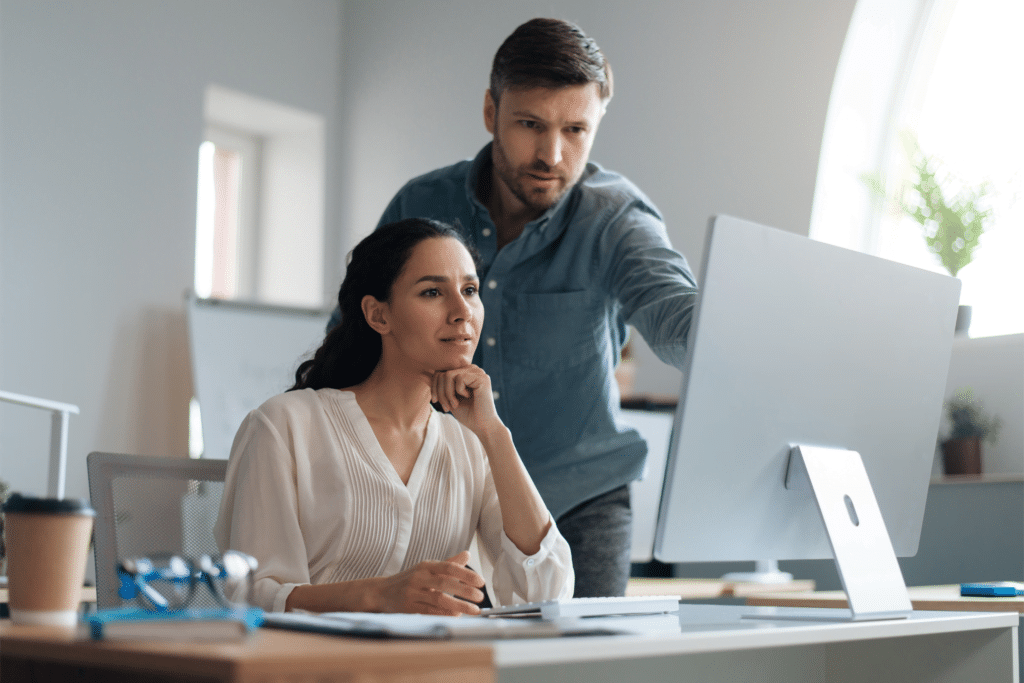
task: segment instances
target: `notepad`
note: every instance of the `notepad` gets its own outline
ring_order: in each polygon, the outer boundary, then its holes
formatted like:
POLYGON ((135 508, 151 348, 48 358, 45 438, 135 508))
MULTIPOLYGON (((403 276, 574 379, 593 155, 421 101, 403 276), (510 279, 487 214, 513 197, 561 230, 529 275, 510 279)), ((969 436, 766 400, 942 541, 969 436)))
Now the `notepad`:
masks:
POLYGON ((513 615, 535 615, 547 620, 569 617, 583 617, 625 615, 640 615, 675 612, 679 611, 679 595, 655 595, 653 596, 592 597, 556 599, 485 609, 480 613, 490 616, 513 615))
POLYGON ((581 620, 545 621, 533 619, 502 619, 466 616, 450 617, 413 614, 390 614, 338 612, 317 614, 289 612, 287 613, 266 613, 263 625, 267 627, 340 635, 376 638, 450 639, 483 639, 538 638, 585 635, 608 635, 620 632, 605 625, 599 626, 587 624, 581 620))

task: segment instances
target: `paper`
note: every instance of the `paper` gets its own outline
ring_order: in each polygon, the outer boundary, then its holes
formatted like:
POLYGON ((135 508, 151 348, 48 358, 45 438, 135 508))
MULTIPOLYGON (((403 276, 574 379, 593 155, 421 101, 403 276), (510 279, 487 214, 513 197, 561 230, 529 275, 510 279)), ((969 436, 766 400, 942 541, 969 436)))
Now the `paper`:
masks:
POLYGON ((605 626, 592 625, 578 619, 547 621, 529 618, 450 617, 410 614, 391 614, 338 612, 318 614, 287 612, 265 614, 264 626, 353 636, 389 638, 460 639, 490 639, 556 637, 570 635, 608 634, 619 632, 605 626))

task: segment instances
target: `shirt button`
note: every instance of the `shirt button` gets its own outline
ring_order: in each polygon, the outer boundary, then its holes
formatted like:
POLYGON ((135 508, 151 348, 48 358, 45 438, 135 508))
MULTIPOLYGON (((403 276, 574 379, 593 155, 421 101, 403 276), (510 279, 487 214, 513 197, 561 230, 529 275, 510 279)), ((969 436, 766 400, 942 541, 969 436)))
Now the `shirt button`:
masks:
POLYGON ((498 400, 500 396, 499 392, 497 391, 492 391, 492 395, 494 400, 498 400))
POLYGON ((492 347, 496 345, 496 339, 492 337, 488 337, 486 340, 487 345, 492 347))
POLYGON ((481 232, 484 237, 486 237, 490 236, 492 232, 490 228, 483 228, 481 232))
POLYGON ((492 280, 488 281, 487 286, 492 290, 496 288, 498 284, 497 281, 492 279, 492 280))
POLYGON ((526 564, 529 568, 530 567, 534 566, 535 562, 535 558, 531 558, 527 559, 526 564))

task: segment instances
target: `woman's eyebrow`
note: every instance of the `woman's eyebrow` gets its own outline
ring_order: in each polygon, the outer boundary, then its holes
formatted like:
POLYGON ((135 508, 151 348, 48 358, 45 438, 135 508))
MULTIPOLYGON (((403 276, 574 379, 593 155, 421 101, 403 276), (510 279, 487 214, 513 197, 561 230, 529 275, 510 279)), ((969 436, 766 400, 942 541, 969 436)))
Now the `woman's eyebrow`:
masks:
MULTIPOLYGON (((422 282, 426 282, 445 283, 449 282, 449 277, 438 275, 425 275, 417 280, 414 284, 418 284, 422 282)), ((466 282, 477 281, 478 277, 475 272, 471 274, 468 274, 463 277, 463 281, 466 282)))

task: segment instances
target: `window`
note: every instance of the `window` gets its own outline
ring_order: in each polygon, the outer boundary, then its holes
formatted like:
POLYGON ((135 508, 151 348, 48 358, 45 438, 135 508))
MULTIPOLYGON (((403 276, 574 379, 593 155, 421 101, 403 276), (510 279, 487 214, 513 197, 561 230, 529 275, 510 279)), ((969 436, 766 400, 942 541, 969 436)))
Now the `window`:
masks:
POLYGON ((199 150, 199 183, 197 201, 196 271, 195 290, 199 297, 256 299, 255 278, 257 224, 258 172, 260 167, 259 138, 209 126, 199 150))
POLYGON ((206 91, 204 141, 199 148, 195 271, 194 288, 199 297, 236 299, 313 308, 323 307, 324 124, 322 116, 212 85, 206 91))
POLYGON ((972 337, 1024 332, 1024 271, 1018 264, 1024 256, 1024 132, 1019 122, 1024 119, 1024 99, 1019 97, 1019 78, 1024 69, 1024 53, 1017 34, 1024 23, 1024 4, 1016 0, 909 0, 899 3, 862 0, 855 11, 837 75, 827 122, 810 236, 939 272, 944 272, 935 255, 929 252, 922 234, 922 226, 894 208, 894 202, 874 200, 863 176, 876 174, 884 180, 889 198, 898 195, 908 176, 907 140, 914 140, 924 154, 935 160, 946 195, 984 186, 989 188, 981 203, 992 212, 971 263, 957 273, 963 284, 961 302, 973 306, 972 337))

